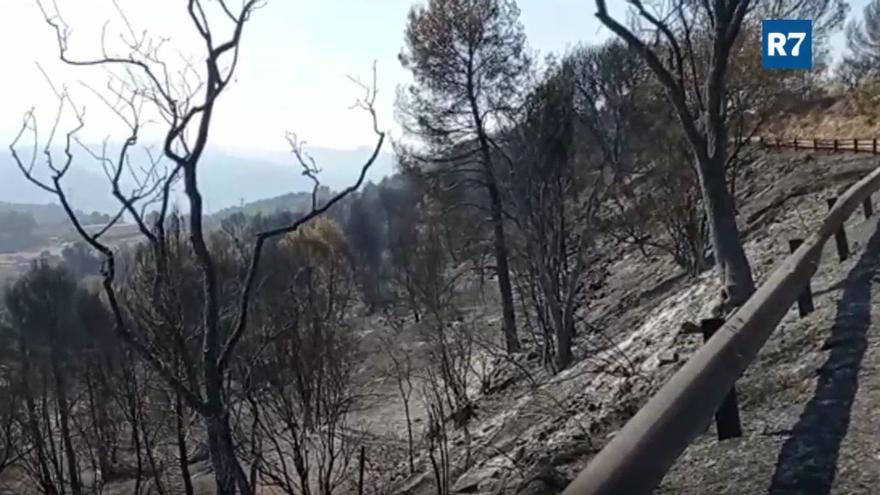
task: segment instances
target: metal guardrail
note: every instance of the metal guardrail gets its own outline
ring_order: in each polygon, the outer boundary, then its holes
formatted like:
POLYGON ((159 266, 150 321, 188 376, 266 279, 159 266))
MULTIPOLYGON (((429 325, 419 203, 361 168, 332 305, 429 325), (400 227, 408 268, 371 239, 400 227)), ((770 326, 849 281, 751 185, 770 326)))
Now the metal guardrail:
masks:
POLYGON ((695 438, 702 433, 737 380, 752 361, 783 317, 809 284, 810 280, 817 270, 825 243, 843 228, 843 224, 860 205, 868 201, 872 193, 880 189, 880 167, 848 189, 834 204, 818 229, 775 269, 768 279, 626 424, 564 491, 562 495, 634 495, 651 493, 680 455, 695 438))

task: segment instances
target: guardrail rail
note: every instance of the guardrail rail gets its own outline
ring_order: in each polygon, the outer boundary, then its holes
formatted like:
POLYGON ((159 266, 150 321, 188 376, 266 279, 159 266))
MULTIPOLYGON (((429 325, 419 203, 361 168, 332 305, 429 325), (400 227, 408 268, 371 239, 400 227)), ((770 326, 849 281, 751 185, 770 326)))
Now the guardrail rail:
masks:
MULTIPOLYGON (((840 238, 845 222, 860 205, 865 205, 865 212, 869 217, 873 210, 869 209, 871 194, 880 189, 880 167, 852 186, 834 202, 818 229, 804 242, 792 245, 793 253, 782 262, 756 291, 649 400, 590 462, 585 469, 564 491, 562 495, 634 495, 650 493, 659 483, 681 454, 695 438, 701 434, 722 405, 738 379, 752 361, 787 312, 800 298, 802 306, 812 277, 818 269, 823 248, 831 237, 840 238)), ((814 140, 803 149, 828 149, 843 151, 842 140, 814 140)), ((865 140, 849 140, 849 151, 870 151, 877 154, 877 139, 869 140, 871 147, 863 150, 861 145, 865 140)), ((787 146, 781 142, 767 143, 767 138, 755 138, 759 143, 769 146, 787 146)), ((799 139, 787 142, 794 148, 799 147, 799 139)))

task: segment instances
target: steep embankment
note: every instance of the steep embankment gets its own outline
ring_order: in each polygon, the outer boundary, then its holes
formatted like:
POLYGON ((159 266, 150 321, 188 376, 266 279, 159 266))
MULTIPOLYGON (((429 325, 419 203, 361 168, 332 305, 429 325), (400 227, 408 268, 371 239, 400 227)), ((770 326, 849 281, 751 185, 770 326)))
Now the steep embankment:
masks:
POLYGON ((880 273, 880 233, 877 214, 867 219, 857 213, 850 221, 847 228, 852 254, 845 262, 839 264, 833 241, 826 247, 822 265, 812 283, 816 311, 802 319, 793 311, 782 322, 738 385, 745 435, 741 438, 718 443, 711 428, 689 448, 666 478, 658 493, 703 494, 799 493, 872 494, 880 481, 880 453, 875 438, 880 419, 877 412, 880 384, 880 332, 876 331, 880 305, 880 292, 874 287, 880 273))
MULTIPOLYGON (((553 377, 541 371, 537 353, 520 356, 513 360, 496 357, 489 379, 491 393, 478 397, 476 418, 467 431, 458 430, 451 435, 454 493, 552 493, 561 489, 608 439, 688 357, 701 343, 700 337, 680 334, 681 323, 707 316, 721 289, 712 272, 689 280, 663 256, 646 259, 632 250, 605 260, 610 276, 585 313, 598 332, 578 339, 576 350, 579 361, 569 369, 553 377), (465 435, 471 436, 470 463, 464 466, 465 435)), ((740 222, 746 237, 746 249, 759 283, 788 253, 788 239, 805 238, 818 223, 827 207, 825 200, 876 166, 871 156, 820 153, 769 152, 744 168, 740 186, 740 222)), ((742 385, 747 431, 762 430, 754 425, 755 404, 790 382, 770 383, 764 378, 777 362, 803 363, 804 349, 819 348, 831 325, 819 324, 816 332, 799 334, 796 346, 777 340, 790 333, 786 328, 776 334, 742 385)), ((399 482, 399 493, 431 493, 433 480, 427 469, 422 474, 399 482)), ((829 255, 822 275, 828 282, 817 282, 817 291, 846 277, 829 255)), ((690 483, 694 465, 684 465, 680 479, 690 483)), ((782 406, 798 412, 798 401, 785 397, 782 406)), ((786 317, 786 325, 797 324, 796 311, 786 317)), ((670 494, 685 488, 670 481, 670 494)), ((828 293, 817 301, 823 306, 832 295, 828 293)), ((705 459, 698 454, 690 456, 700 462, 705 459)), ((856 214, 851 223, 863 222, 856 214)), ((385 415, 393 414, 386 402, 385 415)), ((706 493, 701 488, 691 493, 706 493)))
POLYGON ((799 101, 780 115, 775 116, 766 123, 761 131, 761 135, 791 138, 819 139, 832 138, 844 139, 851 138, 872 138, 880 136, 880 121, 875 103, 868 101, 857 94, 850 94, 843 96, 828 96, 805 101, 799 101))

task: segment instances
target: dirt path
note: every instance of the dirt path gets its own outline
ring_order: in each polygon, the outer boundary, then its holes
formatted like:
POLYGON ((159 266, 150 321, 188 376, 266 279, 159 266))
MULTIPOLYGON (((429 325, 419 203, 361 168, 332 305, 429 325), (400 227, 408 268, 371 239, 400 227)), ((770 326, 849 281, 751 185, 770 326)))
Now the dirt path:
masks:
POLYGON ((744 437, 719 443, 712 427, 685 452, 674 469, 669 473, 657 493, 712 494, 876 494, 880 485, 880 445, 876 440, 880 425, 880 285, 880 232, 876 216, 850 229, 850 239, 858 244, 849 260, 838 264, 832 241, 827 246, 822 269, 813 282, 818 309, 804 320, 791 312, 737 385, 741 395, 744 437))

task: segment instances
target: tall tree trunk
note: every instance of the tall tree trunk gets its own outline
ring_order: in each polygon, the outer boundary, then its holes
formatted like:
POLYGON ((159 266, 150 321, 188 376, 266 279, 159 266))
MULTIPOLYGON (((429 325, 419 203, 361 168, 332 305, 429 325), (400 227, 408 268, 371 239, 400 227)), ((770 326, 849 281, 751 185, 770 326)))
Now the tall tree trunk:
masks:
POLYGON ((73 445, 70 428, 69 408, 70 407, 67 395, 66 383, 64 381, 60 362, 61 358, 57 349, 53 346, 50 358, 54 382, 56 399, 58 406, 60 419, 61 439, 69 473, 70 485, 72 495, 81 495, 82 491, 79 479, 79 471, 76 452, 73 445))
POLYGON ((510 278, 509 259, 503 220, 503 213, 499 191, 494 180, 490 180, 488 187, 491 205, 491 219, 493 227, 495 256, 496 260, 496 271, 502 304, 503 330, 507 352, 511 353, 521 351, 521 345, 517 335, 514 303, 510 278))
MULTIPOLYGON (((102 392, 108 389, 100 384, 96 384, 92 376, 94 369, 92 363, 86 365, 85 376, 86 387, 89 411, 92 419, 92 434, 93 432, 101 483, 104 483, 112 476, 108 452, 108 446, 106 430, 108 424, 106 410, 106 406, 110 401, 106 394, 102 392)), ((97 483, 99 478, 96 475, 95 482, 97 483)), ((100 376, 100 370, 95 373, 100 376)))
POLYGON ((556 351, 556 364, 557 372, 566 369, 571 363, 573 359, 572 348, 572 342, 574 335, 574 326, 566 322, 562 327, 558 329, 556 337, 557 348, 556 351))
POLYGON ((216 480, 216 495, 252 495, 252 490, 248 484, 247 479, 236 455, 232 434, 227 415, 221 411, 205 416, 210 457, 216 480))
POLYGON ((178 451, 178 461, 185 493, 187 495, 193 495, 194 491, 189 467, 188 448, 186 438, 184 416, 188 416, 188 411, 185 407, 180 393, 175 393, 176 436, 178 451))
POLYGON ((403 401, 405 417, 407 429, 408 460, 409 472, 411 476, 415 473, 414 450, 414 439, 412 421, 412 417, 409 404, 409 396, 401 390, 403 401))
POLYGON ((750 266, 742 245, 736 219, 733 199, 726 185, 724 170, 724 157, 698 158, 700 185, 712 237, 713 251, 716 265, 722 278, 726 306, 738 306, 745 302, 755 289, 750 266))
POLYGON ((156 447, 155 442, 156 438, 148 429, 149 425, 148 418, 144 417, 139 423, 141 427, 141 433, 143 440, 144 449, 153 479, 154 483, 153 489, 149 491, 150 495, 154 492, 158 495, 166 495, 164 478, 165 472, 156 456, 156 447))
POLYGON ((517 335, 515 316, 515 309, 510 278, 509 259, 503 219, 503 207, 493 165, 491 144, 485 128, 483 119, 477 99, 472 66, 469 66, 468 83, 468 97, 471 113, 479 144, 487 191, 489 195, 495 255, 496 259, 496 271, 502 304, 503 330, 507 352, 511 353, 521 351, 521 345, 517 335))

